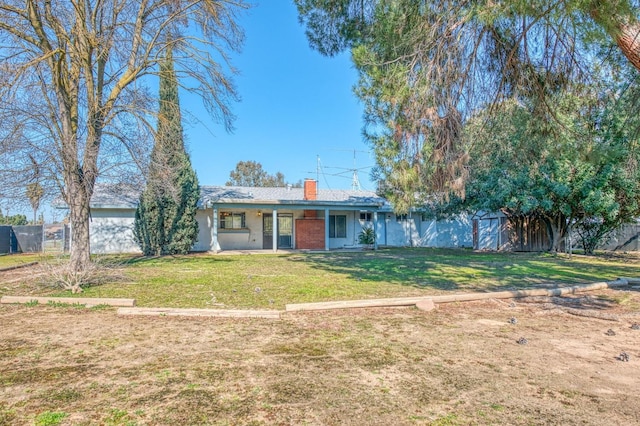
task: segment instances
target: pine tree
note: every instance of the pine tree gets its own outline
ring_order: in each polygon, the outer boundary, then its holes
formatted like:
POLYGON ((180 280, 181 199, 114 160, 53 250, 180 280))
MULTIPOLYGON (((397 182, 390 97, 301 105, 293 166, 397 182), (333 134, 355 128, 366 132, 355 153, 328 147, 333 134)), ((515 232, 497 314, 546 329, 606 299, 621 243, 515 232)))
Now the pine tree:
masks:
POLYGON ((198 234, 198 224, 195 217, 199 198, 199 187, 197 177, 191 166, 189 157, 185 150, 178 93, 178 83, 173 64, 172 53, 170 47, 160 68, 160 84, 159 95, 160 101, 156 136, 147 178, 147 185, 141 196, 135 217, 134 233, 136 240, 145 255, 186 254, 196 241, 198 234))

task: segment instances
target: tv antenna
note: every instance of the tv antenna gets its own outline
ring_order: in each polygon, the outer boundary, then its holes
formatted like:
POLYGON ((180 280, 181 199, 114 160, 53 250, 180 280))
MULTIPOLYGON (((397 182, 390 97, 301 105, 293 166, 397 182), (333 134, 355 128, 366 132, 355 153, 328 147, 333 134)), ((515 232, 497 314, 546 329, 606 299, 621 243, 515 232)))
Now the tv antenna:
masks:
POLYGON ((360 167, 359 169, 356 165, 356 153, 368 153, 365 151, 361 151, 353 149, 330 149, 334 151, 342 151, 353 152, 353 167, 349 168, 324 166, 321 161, 320 155, 317 155, 317 163, 315 172, 307 171, 306 173, 316 175, 316 181, 320 183, 320 175, 323 175, 327 188, 331 188, 327 180, 327 176, 347 179, 351 179, 351 189, 355 191, 361 191, 362 189, 359 178, 358 172, 361 170, 366 170, 371 168, 373 166, 360 167), (327 173, 325 169, 334 169, 339 171, 327 173), (350 174, 350 176, 346 175, 350 174))
POLYGON ((370 167, 358 168, 356 164, 356 152, 364 153, 368 152, 354 149, 332 149, 335 151, 342 151, 353 152, 353 168, 349 169, 343 169, 352 172, 351 181, 351 189, 355 191, 361 191, 362 189, 360 183, 358 174, 358 170, 369 168, 370 167))

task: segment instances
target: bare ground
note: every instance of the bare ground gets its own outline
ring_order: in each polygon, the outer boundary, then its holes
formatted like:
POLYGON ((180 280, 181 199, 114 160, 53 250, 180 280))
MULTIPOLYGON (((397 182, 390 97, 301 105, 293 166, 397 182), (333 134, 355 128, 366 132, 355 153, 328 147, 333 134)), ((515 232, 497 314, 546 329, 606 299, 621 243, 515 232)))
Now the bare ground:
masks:
POLYGON ((33 424, 39 414, 56 412, 65 414, 61 424, 184 425, 214 424, 343 425, 486 424, 631 425, 640 423, 640 331, 631 327, 640 321, 640 294, 636 291, 606 290, 577 298, 474 302, 442 305, 430 313, 411 308, 355 310, 286 314, 279 320, 154 317, 121 317, 113 309, 99 310, 44 306, 0 306, 0 425, 33 424), (624 351, 629 357, 628 362, 618 359, 624 351))

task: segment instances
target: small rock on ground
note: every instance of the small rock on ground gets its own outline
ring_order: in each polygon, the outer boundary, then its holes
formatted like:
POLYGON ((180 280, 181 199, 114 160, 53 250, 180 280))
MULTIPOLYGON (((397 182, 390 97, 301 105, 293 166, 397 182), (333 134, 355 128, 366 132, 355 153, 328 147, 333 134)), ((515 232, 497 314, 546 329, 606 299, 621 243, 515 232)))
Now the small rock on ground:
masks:
POLYGON ((629 362, 630 357, 629 356, 626 352, 621 352, 617 359, 624 362, 629 362))

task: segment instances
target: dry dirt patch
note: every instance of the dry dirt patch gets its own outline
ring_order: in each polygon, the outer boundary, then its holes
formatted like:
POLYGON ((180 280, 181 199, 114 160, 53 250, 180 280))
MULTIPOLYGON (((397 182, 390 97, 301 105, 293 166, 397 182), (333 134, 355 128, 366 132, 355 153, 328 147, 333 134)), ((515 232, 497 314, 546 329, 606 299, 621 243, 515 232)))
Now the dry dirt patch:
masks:
POLYGON ((640 331, 630 327, 640 321, 638 292, 607 290, 592 296, 593 300, 607 303, 597 308, 617 317, 618 321, 578 316, 553 308, 559 301, 509 302, 493 301, 441 305, 432 313, 405 308, 286 314, 281 320, 158 317, 118 317, 114 310, 5 306, 0 307, 0 424, 32 424, 37 415, 46 412, 65 412, 64 424, 149 424, 326 424, 330 425, 395 424, 584 424, 640 424, 640 402, 636 396, 640 379, 640 331), (628 362, 616 359, 623 351, 630 356, 628 362), (525 337, 527 344, 516 342, 525 337))

